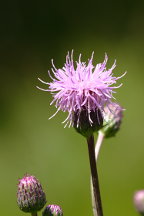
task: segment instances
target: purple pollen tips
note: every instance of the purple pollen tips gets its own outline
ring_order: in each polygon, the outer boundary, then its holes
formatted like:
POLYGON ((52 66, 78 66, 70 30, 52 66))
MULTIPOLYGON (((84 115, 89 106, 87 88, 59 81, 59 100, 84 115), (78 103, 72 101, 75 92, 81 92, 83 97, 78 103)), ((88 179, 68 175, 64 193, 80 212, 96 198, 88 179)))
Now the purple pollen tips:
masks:
POLYGON ((42 214, 42 216, 63 216, 63 213, 61 207, 57 205, 48 205, 45 209, 42 214))
POLYGON ((109 69, 106 68, 108 58, 106 54, 103 63, 98 63, 95 67, 92 62, 93 60, 93 53, 87 64, 81 61, 81 54, 75 64, 73 58, 73 50, 70 56, 69 52, 66 58, 66 62, 62 68, 63 69, 57 69, 52 62, 52 66, 53 66, 52 70, 53 76, 52 76, 49 71, 49 75, 52 81, 49 83, 43 81, 39 79, 44 84, 48 85, 48 89, 44 91, 51 91, 53 98, 51 104, 55 103, 55 106, 57 109, 56 113, 52 117, 59 111, 68 112, 68 116, 63 123, 65 123, 65 128, 68 124, 68 126, 74 126, 78 128, 80 123, 80 117, 82 112, 86 112, 88 119, 90 125, 93 125, 92 113, 97 112, 103 116, 104 108, 107 104, 111 104, 112 103, 114 89, 121 86, 113 86, 117 80, 121 78, 124 74, 120 77, 113 76, 113 70, 116 66, 116 63, 114 62, 113 66, 109 69), (73 116, 77 114, 77 119, 73 116))
POLYGON ((25 175, 21 180, 20 178, 18 185, 17 198, 17 202, 20 209, 25 212, 36 212, 42 209, 44 206, 46 202, 46 197, 44 192, 40 183, 36 177, 28 175, 25 175))

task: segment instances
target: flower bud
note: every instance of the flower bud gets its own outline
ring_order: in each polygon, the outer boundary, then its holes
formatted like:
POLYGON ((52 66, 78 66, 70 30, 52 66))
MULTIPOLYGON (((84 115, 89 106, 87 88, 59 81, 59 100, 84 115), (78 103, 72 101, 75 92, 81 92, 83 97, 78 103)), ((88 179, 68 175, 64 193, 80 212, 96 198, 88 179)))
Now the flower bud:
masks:
POLYGON ((42 216, 63 216, 63 213, 61 207, 57 205, 48 205, 45 209, 42 214, 42 216))
POLYGON ((140 191, 135 192, 134 197, 134 205, 137 211, 142 215, 144 215, 144 190, 140 190, 140 191))
POLYGON ((96 111, 91 110, 90 113, 85 109, 84 109, 80 111, 82 112, 75 112, 73 115, 74 129, 75 127, 76 131, 87 138, 91 136, 94 132, 99 130, 103 125, 103 117, 101 111, 98 109, 94 110, 96 111))
POLYGON ((120 128, 121 123, 123 115, 123 108, 121 107, 117 104, 110 104, 104 108, 104 128, 103 126, 102 131, 107 138, 110 137, 115 136, 118 131, 120 128))
POLYGON ((40 183, 36 177, 26 174, 22 179, 19 179, 17 195, 17 202, 20 209, 25 212, 36 212, 42 209, 44 206, 46 202, 46 197, 44 192, 40 183))

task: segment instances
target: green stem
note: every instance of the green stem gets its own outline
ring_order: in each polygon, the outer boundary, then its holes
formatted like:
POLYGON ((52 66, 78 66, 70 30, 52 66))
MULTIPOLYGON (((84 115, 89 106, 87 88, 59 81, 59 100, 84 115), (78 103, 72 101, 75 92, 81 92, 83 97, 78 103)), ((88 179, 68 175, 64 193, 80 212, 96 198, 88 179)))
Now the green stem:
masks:
MULTIPOLYGON (((98 136, 95 148, 95 157, 97 162, 98 158, 101 146, 103 141, 105 137, 104 132, 103 134, 100 130, 98 133, 98 136)), ((92 178, 90 181, 91 189, 92 203, 93 211, 93 215, 96 216, 97 216, 97 211, 95 202, 94 198, 93 189, 92 178)))
POLYGON ((97 211, 94 197, 93 191, 93 187, 92 178, 90 180, 91 191, 92 203, 93 216, 97 216, 97 211))
POLYGON ((95 155, 96 161, 97 161, 100 150, 102 143, 105 137, 104 132, 103 134, 100 130, 98 133, 98 136, 95 148, 95 155))
POLYGON ((98 174, 97 169, 95 156, 94 141, 94 137, 93 135, 91 136, 87 139, 89 155, 90 166, 91 170, 92 183, 93 187, 92 186, 93 191, 94 201, 96 207, 97 215, 99 216, 103 216, 102 206, 100 192, 99 185, 98 174))

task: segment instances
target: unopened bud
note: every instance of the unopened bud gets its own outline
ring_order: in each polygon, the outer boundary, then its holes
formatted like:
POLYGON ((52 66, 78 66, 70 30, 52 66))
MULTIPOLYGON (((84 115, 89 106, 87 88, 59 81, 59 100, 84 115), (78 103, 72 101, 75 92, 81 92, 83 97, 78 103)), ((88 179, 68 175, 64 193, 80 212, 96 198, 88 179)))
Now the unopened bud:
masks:
POLYGON ((74 113, 73 116, 74 127, 78 133, 79 133, 87 138, 91 136, 94 132, 99 130, 103 125, 103 117, 101 111, 99 109, 93 110, 92 109, 89 113, 87 109, 82 109, 80 113, 79 111, 74 113))
POLYGON ((144 216, 144 190, 140 190, 140 191, 135 192, 134 197, 134 205, 137 211, 143 216, 144 216))
POLYGON ((17 197, 17 202, 20 209, 25 212, 36 212, 42 209, 44 206, 46 202, 46 197, 44 192, 40 183, 36 177, 26 174, 23 178, 19 180, 18 186, 17 197))
POLYGON ((48 205, 45 209, 42 214, 42 216, 63 216, 63 213, 61 207, 57 205, 48 205))
POLYGON ((104 127, 102 129, 103 134, 104 132, 105 137, 110 137, 115 136, 118 131, 120 128, 121 123, 123 116, 123 108, 117 104, 109 104, 109 105, 105 107, 104 112, 104 127))

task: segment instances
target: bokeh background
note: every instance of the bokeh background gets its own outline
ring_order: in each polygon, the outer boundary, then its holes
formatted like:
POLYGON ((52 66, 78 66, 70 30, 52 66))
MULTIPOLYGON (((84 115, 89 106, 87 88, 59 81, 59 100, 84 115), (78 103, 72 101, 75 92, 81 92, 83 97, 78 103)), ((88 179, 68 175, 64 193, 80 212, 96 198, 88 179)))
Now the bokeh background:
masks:
POLYGON ((102 147, 98 163, 99 176, 103 206, 105 216, 134 216, 138 215, 134 208, 132 199, 134 191, 144 188, 144 134, 143 130, 144 114, 143 108, 144 104, 144 12, 144 2, 131 0, 111 1, 68 1, 64 0, 60 1, 15 1, 6 1, 1 4, 0 21, 0 38, 1 43, 0 50, 0 68, 1 74, 0 85, 0 197, 1 215, 21 216, 26 215, 17 208, 16 193, 18 180, 26 173, 33 174, 40 180, 47 195, 48 204, 55 203, 61 205, 66 216, 92 216, 89 180, 90 173, 87 150, 85 139, 75 132, 73 128, 69 129, 64 129, 61 123, 67 115, 60 112, 55 118, 47 120, 55 111, 55 107, 49 105, 52 98, 49 93, 38 90, 36 86, 47 88, 36 79, 39 77, 46 81, 50 80, 46 71, 51 68, 52 57, 57 67, 63 66, 67 52, 73 49, 75 61, 81 52, 83 61, 88 59, 94 50, 94 64, 98 63, 103 61, 105 51, 109 57, 108 68, 117 58, 117 66, 114 74, 118 76, 127 71, 127 75, 121 80, 124 85, 117 91, 116 100, 126 109, 121 129, 115 138, 106 139, 102 147))

